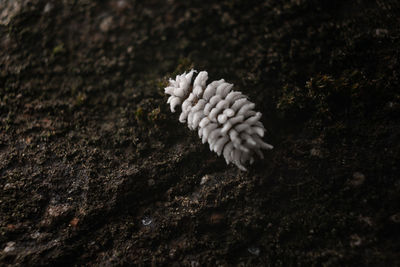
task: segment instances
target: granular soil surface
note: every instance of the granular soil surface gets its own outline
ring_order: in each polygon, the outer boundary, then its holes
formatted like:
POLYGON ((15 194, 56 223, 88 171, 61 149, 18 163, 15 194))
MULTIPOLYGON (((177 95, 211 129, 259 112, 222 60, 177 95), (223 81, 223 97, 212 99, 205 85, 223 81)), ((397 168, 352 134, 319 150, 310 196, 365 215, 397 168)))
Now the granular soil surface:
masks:
POLYGON ((399 6, 396 1, 317 1, 313 0, 231 1, 126 0, 86 1, 2 0, 0 7, 0 266, 97 266, 143 265, 171 266, 400 266, 400 124, 399 57, 400 53, 399 6), (192 68, 209 71, 210 81, 222 78, 232 83, 254 102, 268 131, 264 139, 275 147, 243 172, 208 150, 195 133, 178 121, 179 114, 170 112, 163 90, 169 79, 192 68))

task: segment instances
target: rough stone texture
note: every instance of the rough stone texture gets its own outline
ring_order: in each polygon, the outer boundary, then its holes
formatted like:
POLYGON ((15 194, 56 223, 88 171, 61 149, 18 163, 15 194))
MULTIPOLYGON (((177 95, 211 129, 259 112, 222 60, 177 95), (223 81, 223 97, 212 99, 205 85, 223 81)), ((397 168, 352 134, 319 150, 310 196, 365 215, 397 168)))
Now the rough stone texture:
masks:
POLYGON ((141 264, 198 266, 213 265, 323 265, 331 266, 400 265, 399 213, 400 187, 398 160, 400 156, 399 31, 399 7, 395 1, 235 1, 90 1, 0 1, 0 265, 106 265, 141 264), (245 173, 227 165, 198 140, 196 135, 180 125, 176 115, 170 115, 163 91, 167 79, 192 67, 209 70, 211 80, 223 77, 256 102, 270 131, 267 135, 275 149, 245 173))

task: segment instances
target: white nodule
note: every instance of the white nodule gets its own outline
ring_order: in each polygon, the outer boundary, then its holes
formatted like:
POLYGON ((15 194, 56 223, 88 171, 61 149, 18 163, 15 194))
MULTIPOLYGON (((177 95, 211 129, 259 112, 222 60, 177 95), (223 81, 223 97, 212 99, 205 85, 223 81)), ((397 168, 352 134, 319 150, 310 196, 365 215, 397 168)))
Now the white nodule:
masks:
POLYGON ((169 78, 169 85, 164 90, 165 94, 170 95, 167 102, 170 106, 172 112, 175 112, 175 108, 180 105, 181 107, 181 113, 178 120, 183 123, 187 121, 188 127, 192 130, 198 130, 198 134, 203 143, 208 142, 211 150, 224 157, 227 164, 232 163, 236 165, 239 169, 246 171, 246 162, 253 163, 255 153, 262 159, 263 155, 260 149, 273 149, 272 145, 265 143, 262 139, 265 133, 265 128, 260 120, 262 113, 254 111, 255 104, 249 101, 245 95, 237 91, 232 91, 233 84, 229 84, 223 79, 206 84, 208 77, 208 73, 204 71, 199 72, 192 85, 193 74, 198 71, 192 70, 190 72, 177 75, 175 80, 169 78))

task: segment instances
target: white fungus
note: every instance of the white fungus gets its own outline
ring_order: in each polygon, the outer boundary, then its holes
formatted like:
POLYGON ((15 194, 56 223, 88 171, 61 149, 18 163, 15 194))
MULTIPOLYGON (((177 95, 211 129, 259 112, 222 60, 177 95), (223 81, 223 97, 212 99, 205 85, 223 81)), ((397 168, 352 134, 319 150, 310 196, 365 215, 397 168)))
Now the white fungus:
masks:
POLYGON ((215 152, 219 155, 223 155, 227 164, 232 163, 242 170, 246 170, 245 166, 247 161, 254 162, 254 153, 263 159, 263 155, 260 149, 272 149, 273 146, 262 141, 265 131, 264 125, 260 122, 261 112, 254 112, 255 104, 249 101, 246 96, 240 92, 232 91, 233 84, 227 83, 223 79, 206 84, 208 77, 208 73, 204 71, 199 72, 191 86, 192 80, 195 70, 191 70, 190 72, 177 75, 175 79, 169 79, 169 86, 165 88, 165 93, 170 95, 167 102, 170 106, 171 111, 175 113, 175 108, 180 105, 181 109, 180 122, 187 122, 189 129, 194 130, 198 129, 198 133, 203 143, 208 142, 211 151, 215 152))

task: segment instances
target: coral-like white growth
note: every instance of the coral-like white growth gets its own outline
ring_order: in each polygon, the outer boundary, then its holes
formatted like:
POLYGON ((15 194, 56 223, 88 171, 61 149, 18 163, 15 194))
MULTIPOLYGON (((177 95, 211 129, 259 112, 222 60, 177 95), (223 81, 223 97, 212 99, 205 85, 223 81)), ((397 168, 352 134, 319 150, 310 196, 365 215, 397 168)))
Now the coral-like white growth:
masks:
POLYGON ((246 96, 240 92, 232 91, 233 84, 227 83, 223 79, 211 82, 206 86, 208 75, 207 71, 201 71, 194 80, 193 85, 191 85, 193 76, 196 71, 192 69, 189 73, 185 73, 176 76, 175 80, 169 79, 169 86, 165 88, 165 93, 170 95, 168 102, 173 113, 177 105, 181 105, 182 112, 178 120, 183 123, 187 121, 188 127, 192 130, 198 129, 198 133, 203 143, 208 142, 211 150, 216 152, 219 155, 223 154, 227 164, 233 163, 242 170, 246 170, 245 163, 250 160, 250 165, 254 160, 254 154, 258 154, 263 159, 263 155, 260 149, 272 149, 273 146, 262 141, 264 135, 265 129, 260 120, 262 113, 253 111, 255 104, 249 101, 246 96))

